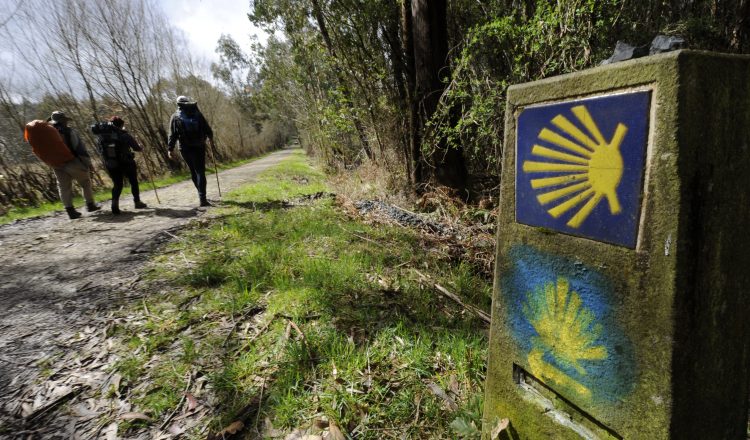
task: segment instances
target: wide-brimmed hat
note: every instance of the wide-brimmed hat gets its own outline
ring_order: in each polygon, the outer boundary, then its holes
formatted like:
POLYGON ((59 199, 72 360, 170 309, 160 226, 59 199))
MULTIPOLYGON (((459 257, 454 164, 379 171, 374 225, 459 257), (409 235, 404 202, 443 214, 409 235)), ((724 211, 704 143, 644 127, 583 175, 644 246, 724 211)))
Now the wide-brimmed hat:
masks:
POLYGON ((184 105, 189 105, 197 103, 189 98, 190 97, 184 96, 179 96, 176 101, 177 106, 184 105))
POLYGON ((54 125, 59 123, 63 123, 71 120, 70 118, 66 116, 64 112, 58 111, 54 111, 48 120, 50 124, 54 125))

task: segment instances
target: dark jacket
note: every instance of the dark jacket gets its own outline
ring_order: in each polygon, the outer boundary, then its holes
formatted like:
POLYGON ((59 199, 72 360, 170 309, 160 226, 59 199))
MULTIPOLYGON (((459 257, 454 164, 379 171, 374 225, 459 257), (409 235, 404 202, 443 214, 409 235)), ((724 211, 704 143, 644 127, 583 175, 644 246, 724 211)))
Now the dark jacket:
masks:
POLYGON ((213 138, 213 133, 210 126, 200 111, 194 106, 185 106, 180 108, 172 116, 170 122, 170 132, 168 140, 168 145, 170 152, 174 149, 178 140, 180 144, 180 149, 204 146, 207 138, 213 138), (182 119, 183 115, 196 118, 198 123, 197 132, 194 136, 187 136, 185 128, 182 119))
POLYGON ((138 143, 133 136, 129 134, 126 130, 122 129, 117 129, 119 134, 124 142, 128 147, 134 151, 142 151, 142 147, 138 143))
POLYGON ((110 123, 105 126, 104 131, 98 134, 98 149, 108 168, 116 167, 122 165, 134 163, 134 156, 131 150, 136 151, 142 151, 141 147, 132 135, 131 135, 124 129, 110 123), (107 144, 116 146, 115 155, 109 155, 105 150, 107 144))

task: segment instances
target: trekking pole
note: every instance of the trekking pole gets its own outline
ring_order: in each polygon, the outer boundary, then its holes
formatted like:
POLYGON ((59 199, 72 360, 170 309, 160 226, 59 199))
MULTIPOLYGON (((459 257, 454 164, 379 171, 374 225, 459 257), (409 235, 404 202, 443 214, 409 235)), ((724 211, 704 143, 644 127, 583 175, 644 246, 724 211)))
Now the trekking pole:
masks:
POLYGON ((222 195, 219 180, 217 163, 215 158, 215 154, 216 148, 213 138, 209 138, 209 139, 211 146, 211 157, 214 165, 218 191, 219 192, 219 196, 221 199, 222 195))
POLYGON ((157 188, 153 179, 153 174, 151 171, 150 165, 149 164, 149 160, 145 157, 142 158, 145 160, 143 160, 146 165, 147 171, 148 176, 153 188, 158 204, 161 204, 160 200, 158 195, 157 188))
MULTIPOLYGON (((148 177, 152 185, 158 204, 161 204, 158 194, 156 186, 153 179, 153 174, 150 167, 148 159, 147 159, 144 154, 143 159, 143 160, 146 165, 146 166, 148 177)), ((138 141, 139 145, 141 145, 143 145, 139 142, 138 141)), ((143 148, 142 146, 140 147, 143 148)))

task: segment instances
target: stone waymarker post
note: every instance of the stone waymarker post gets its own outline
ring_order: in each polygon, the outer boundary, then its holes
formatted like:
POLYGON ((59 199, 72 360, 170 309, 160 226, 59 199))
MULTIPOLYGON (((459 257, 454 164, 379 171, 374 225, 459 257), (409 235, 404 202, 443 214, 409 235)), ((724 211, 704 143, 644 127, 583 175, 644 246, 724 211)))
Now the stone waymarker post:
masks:
POLYGON ((498 418, 510 418, 510 427, 500 435, 514 439, 745 439, 747 422, 750 350, 750 57, 682 51, 615 64, 509 88, 497 253, 484 423, 486 438, 498 418))

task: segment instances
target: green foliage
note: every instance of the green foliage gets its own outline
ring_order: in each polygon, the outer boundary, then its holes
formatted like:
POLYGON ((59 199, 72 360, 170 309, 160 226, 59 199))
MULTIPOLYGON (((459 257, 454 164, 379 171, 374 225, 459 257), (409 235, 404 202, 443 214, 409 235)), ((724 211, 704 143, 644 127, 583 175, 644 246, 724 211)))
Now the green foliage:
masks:
POLYGON ((261 112, 261 106, 253 84, 257 79, 257 73, 252 61, 235 40, 230 36, 222 35, 218 41, 216 51, 220 57, 220 61, 211 65, 212 75, 223 84, 235 104, 242 110, 243 116, 251 122, 255 129, 256 133, 260 133, 263 121, 269 118, 261 112))
POLYGON ((473 174, 499 175, 505 113, 505 93, 508 85, 526 82, 587 67, 595 60, 603 58, 609 49, 599 38, 607 35, 615 21, 620 2, 613 0, 588 0, 583 2, 539 2, 532 18, 526 19, 516 15, 501 16, 471 27, 464 37, 461 49, 453 60, 452 75, 438 111, 428 125, 431 130, 423 146, 425 155, 432 154, 431 146, 439 144, 435 139, 444 138, 450 147, 463 149, 472 167, 473 174))
MULTIPOLYGON (((635 45, 648 44, 657 33, 676 34, 687 38, 690 47, 733 52, 750 51, 750 33, 741 18, 744 14, 741 0, 716 1, 562 0, 556 2, 495 0, 483 1, 451 0, 448 4, 448 23, 450 39, 449 68, 444 71, 446 86, 438 112, 428 124, 421 152, 429 160, 440 145, 462 150, 468 160, 471 181, 488 189, 497 186, 504 134, 505 94, 508 86, 591 67, 608 57, 619 39, 635 45)), ((375 145, 375 160, 402 177, 404 164, 409 160, 408 85, 409 74, 401 36, 400 1, 316 0, 323 15, 332 51, 328 50, 310 3, 297 0, 259 0, 252 2, 251 20, 256 24, 285 33, 284 51, 277 40, 255 54, 265 67, 261 69, 262 85, 269 108, 279 105, 285 109, 282 114, 292 114, 305 148, 321 156, 331 168, 351 167, 362 160, 360 134, 375 145), (397 157, 403 167, 396 166, 388 157, 397 157)))
POLYGON ((460 417, 453 420, 450 425, 453 430, 460 438, 465 439, 479 440, 481 437, 481 429, 477 427, 473 421, 468 421, 465 419, 460 417))

